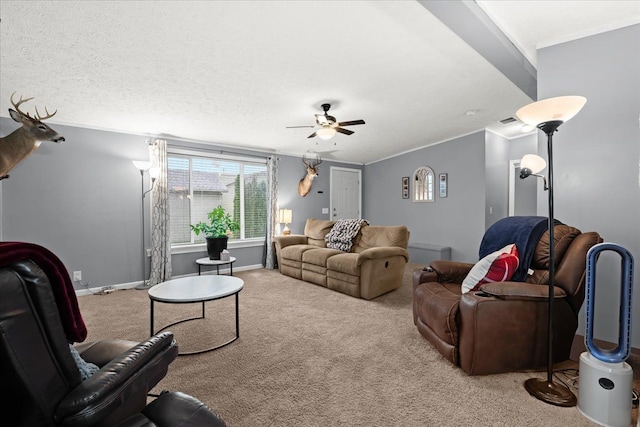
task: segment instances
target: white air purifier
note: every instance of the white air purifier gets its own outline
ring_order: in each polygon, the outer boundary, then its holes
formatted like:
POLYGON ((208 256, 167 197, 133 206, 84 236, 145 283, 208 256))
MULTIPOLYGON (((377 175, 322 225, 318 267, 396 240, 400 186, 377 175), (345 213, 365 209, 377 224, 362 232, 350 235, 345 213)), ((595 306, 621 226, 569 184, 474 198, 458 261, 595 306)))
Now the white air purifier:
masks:
POLYGON ((630 354, 631 314, 633 275, 633 258, 630 252, 618 245, 610 243, 600 243, 591 248, 587 255, 586 300, 586 333, 585 340, 587 351, 581 354, 579 364, 579 388, 577 409, 584 416, 594 422, 607 427, 629 427, 631 423, 633 371, 625 361, 630 354), (598 254, 607 250, 616 251, 622 257, 621 272, 620 318, 618 346, 613 349, 602 349, 593 342, 594 307, 596 262, 598 254))
POLYGON ((578 409, 581 414, 592 421, 607 427, 629 427, 631 423, 633 371, 630 365, 625 362, 615 363, 609 363, 601 361, 588 352, 583 352, 580 357, 579 368, 579 380, 578 409))

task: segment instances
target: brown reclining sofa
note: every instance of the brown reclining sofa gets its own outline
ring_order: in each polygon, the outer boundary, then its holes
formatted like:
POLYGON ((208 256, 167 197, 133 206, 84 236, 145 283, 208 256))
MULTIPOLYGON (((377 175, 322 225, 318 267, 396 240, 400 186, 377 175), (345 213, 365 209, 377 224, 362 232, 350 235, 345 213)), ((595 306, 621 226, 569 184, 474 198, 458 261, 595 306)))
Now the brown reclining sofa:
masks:
POLYGON ((335 290, 359 298, 372 299, 400 287, 405 266, 409 258, 407 249, 409 237, 409 232, 405 226, 377 226, 362 224, 357 234, 352 240, 352 245, 348 253, 338 249, 327 248, 325 237, 331 230, 336 221, 313 219, 309 218, 306 223, 303 235, 283 235, 273 238, 279 271, 283 274, 335 290))

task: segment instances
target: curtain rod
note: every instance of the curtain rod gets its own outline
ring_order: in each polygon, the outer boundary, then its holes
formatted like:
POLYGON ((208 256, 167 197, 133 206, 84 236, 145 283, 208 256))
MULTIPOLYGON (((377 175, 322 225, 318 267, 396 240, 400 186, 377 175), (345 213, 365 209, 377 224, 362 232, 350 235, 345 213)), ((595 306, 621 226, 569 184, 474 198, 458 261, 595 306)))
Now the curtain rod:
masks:
MULTIPOLYGON (((217 149, 204 147, 200 144, 196 143, 179 144, 173 143, 168 143, 168 145, 176 148, 180 148, 211 153, 229 154, 233 155, 251 157, 259 158, 263 159, 267 159, 272 156, 276 157, 275 153, 271 154, 267 154, 261 155, 253 154, 222 149, 216 148, 217 149)), ((156 139, 163 139, 161 138, 153 138, 156 139)))

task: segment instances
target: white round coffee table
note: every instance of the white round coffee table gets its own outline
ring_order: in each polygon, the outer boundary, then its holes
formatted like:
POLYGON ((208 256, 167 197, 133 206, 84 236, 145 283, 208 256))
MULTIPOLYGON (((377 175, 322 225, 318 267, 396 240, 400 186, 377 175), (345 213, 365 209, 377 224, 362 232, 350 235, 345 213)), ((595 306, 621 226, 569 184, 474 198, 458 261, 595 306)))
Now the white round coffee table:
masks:
POLYGON ((204 276, 193 276, 170 280, 154 286, 148 290, 150 301, 150 336, 179 323, 205 318, 205 302, 224 298, 235 295, 235 312, 236 328, 235 337, 224 343, 207 349, 189 352, 178 353, 182 355, 198 354, 218 349, 231 343, 239 338, 239 306, 238 295, 243 287, 243 281, 236 277, 221 275, 208 275, 204 276), (163 327, 157 331, 154 331, 154 305, 155 301, 170 304, 187 304, 200 302, 202 306, 202 315, 200 316, 177 321, 163 327))
POLYGON ((196 260, 196 264, 198 265, 198 275, 202 274, 201 273, 201 266, 215 266, 218 276, 219 274, 219 268, 221 265, 230 264, 230 275, 233 276, 233 264, 237 259, 234 257, 230 257, 229 260, 212 260, 207 257, 203 257, 196 260))

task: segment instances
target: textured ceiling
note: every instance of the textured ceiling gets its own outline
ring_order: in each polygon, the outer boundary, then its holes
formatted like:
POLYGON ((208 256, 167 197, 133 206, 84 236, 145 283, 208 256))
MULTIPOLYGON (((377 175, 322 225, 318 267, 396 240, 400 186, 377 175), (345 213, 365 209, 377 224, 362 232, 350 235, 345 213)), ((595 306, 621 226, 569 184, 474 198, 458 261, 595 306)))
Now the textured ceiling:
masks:
MULTIPOLYGON (((59 110, 49 125, 61 124, 254 148, 296 155, 312 150, 327 158, 358 163, 368 163, 489 127, 508 136, 508 131, 496 123, 532 100, 417 1, 1 1, 0 11, 0 116, 8 117, 10 93, 37 97, 31 104, 59 110), (338 134, 332 140, 306 139, 313 129, 285 129, 293 125, 312 125, 324 102, 332 103, 330 113, 340 121, 364 119, 367 125, 349 127, 356 133, 350 136, 338 134)), ((639 1, 532 2, 520 1, 482 1, 478 3, 529 57, 535 57, 535 44, 640 17, 639 1), (547 20, 544 11, 552 12, 557 3, 557 13, 547 20), (583 10, 594 10, 597 16, 577 13, 583 10), (562 17, 574 17, 568 26, 562 17)))

